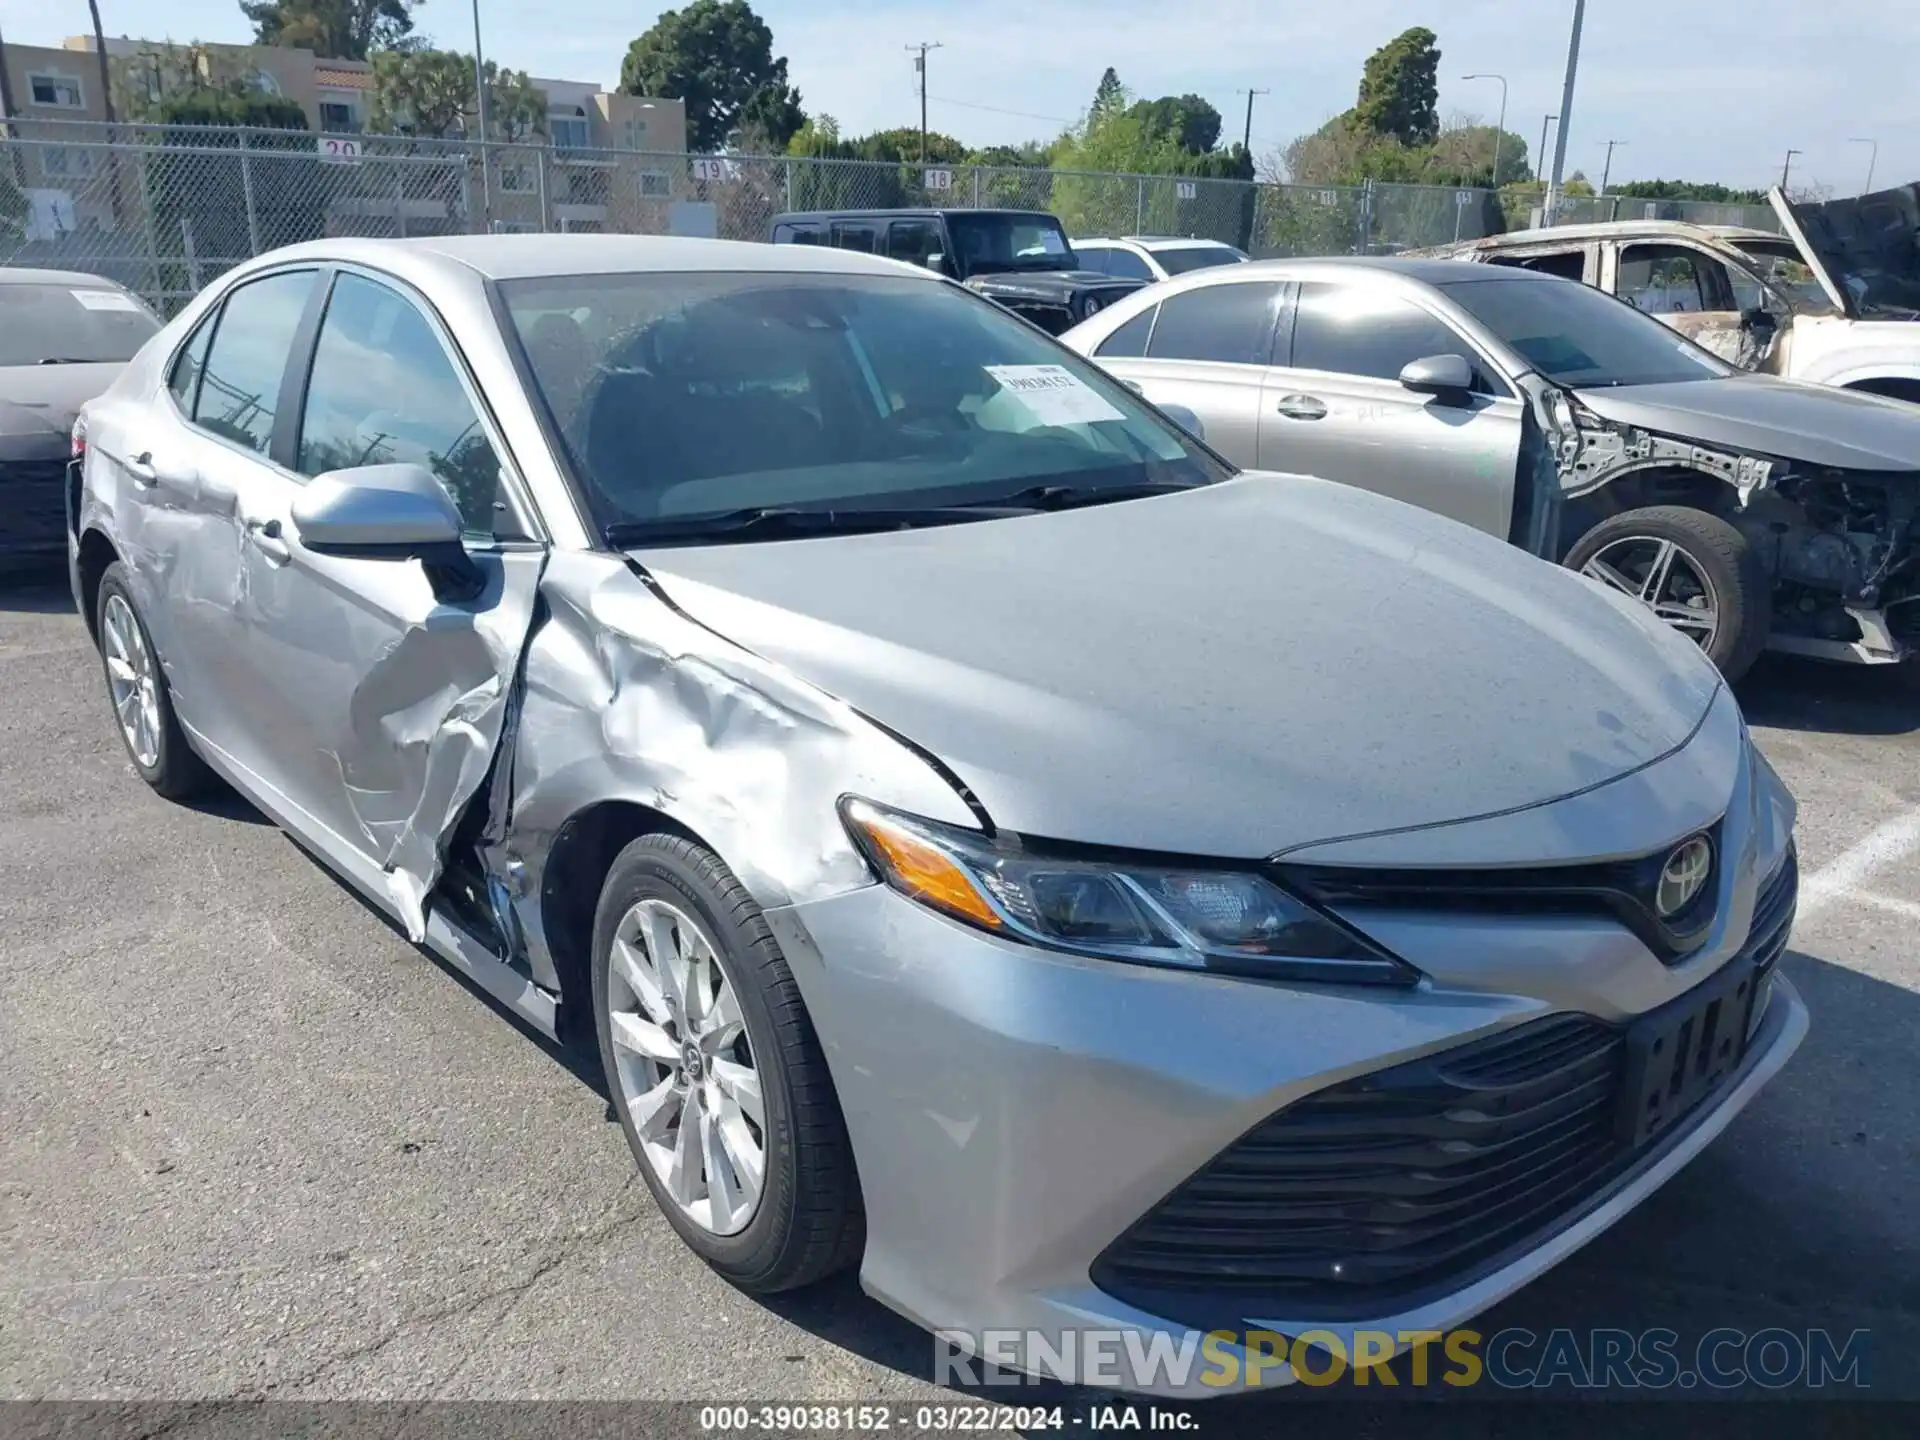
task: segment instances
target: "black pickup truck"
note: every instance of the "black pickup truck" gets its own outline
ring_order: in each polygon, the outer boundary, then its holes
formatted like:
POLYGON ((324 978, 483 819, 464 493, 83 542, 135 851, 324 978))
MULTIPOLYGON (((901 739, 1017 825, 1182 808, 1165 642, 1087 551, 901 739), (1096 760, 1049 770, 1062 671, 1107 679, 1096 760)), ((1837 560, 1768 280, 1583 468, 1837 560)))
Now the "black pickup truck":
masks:
POLYGON ((934 270, 1003 305, 1049 333, 1058 335, 1143 284, 1082 269, 1058 219, 1044 212, 980 209, 904 209, 789 213, 774 217, 769 234, 773 243, 827 245, 883 255, 934 270))

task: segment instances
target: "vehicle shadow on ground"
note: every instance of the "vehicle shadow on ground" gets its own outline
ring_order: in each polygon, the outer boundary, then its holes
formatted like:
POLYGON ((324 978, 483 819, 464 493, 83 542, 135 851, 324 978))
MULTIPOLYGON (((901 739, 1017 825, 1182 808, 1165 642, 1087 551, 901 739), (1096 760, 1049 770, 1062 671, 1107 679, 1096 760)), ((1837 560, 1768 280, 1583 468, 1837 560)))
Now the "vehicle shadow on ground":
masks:
POLYGON ((1920 660, 1895 666, 1846 666, 1781 655, 1766 655, 1735 688, 1747 719, 1754 725, 1813 733, 1864 735, 1902 735, 1920 731, 1920 660))
MULTIPOLYGON (((1374 1433, 1418 1433, 1424 1436, 1609 1436, 1676 1432, 1749 1435, 1898 1432, 1906 1419, 1891 1407, 1846 1417, 1800 1404, 1681 1405, 1700 1398, 1851 1401, 1920 1398, 1920 1242, 1911 1223, 1911 1196, 1920 1195, 1920 1148, 1912 1141, 1920 1094, 1894 1078, 1909 1075, 1912 1036, 1920 1031, 1920 995, 1814 956, 1792 952, 1783 963, 1813 1016, 1809 1037, 1783 1072, 1705 1152, 1635 1212, 1541 1279, 1469 1324, 1487 1340, 1502 1331, 1572 1331, 1587 1354, 1594 1330, 1675 1331, 1674 1353, 1688 1374, 1709 1331, 1826 1330, 1843 1347, 1855 1331, 1867 1330, 1860 1376, 1872 1389, 1747 1386, 1724 1392, 1698 1387, 1582 1389, 1565 1380, 1543 1391, 1497 1385, 1489 1376, 1472 1387, 1448 1386, 1437 1349, 1426 1386, 1415 1386, 1408 1356, 1394 1362, 1395 1386, 1340 1384, 1232 1397, 1191 1407, 1195 1427, 1209 1437, 1374 1433)), ((878 1364, 939 1384, 932 1338, 863 1296, 849 1278, 819 1289, 764 1301, 778 1315, 878 1364)), ((963 1386, 971 1395, 1012 1405, 1063 1405, 1078 1413, 1119 1397, 1055 1385, 963 1386)), ((1538 1360, 1542 1345, 1523 1341, 1511 1355, 1538 1360)))
POLYGON ((43 614, 73 613, 75 609, 72 595, 66 585, 64 569, 37 569, 15 573, 0 571, 0 612, 43 614))

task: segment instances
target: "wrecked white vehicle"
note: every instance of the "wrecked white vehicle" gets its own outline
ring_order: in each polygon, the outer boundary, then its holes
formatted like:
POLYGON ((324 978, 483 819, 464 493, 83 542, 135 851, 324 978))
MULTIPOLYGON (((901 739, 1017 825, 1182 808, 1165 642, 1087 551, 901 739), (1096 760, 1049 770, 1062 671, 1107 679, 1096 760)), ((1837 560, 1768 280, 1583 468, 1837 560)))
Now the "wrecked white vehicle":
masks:
POLYGON ((69 555, 129 758, 149 786, 180 795, 212 768, 427 946, 541 1030, 596 1045, 612 1106, 659 1208, 692 1251, 754 1293, 796 1287, 858 1262, 866 1290, 929 1328, 1027 1337, 995 1361, 1071 1379, 1211 1393, 1201 1372, 1072 1370, 1076 1335, 1123 1329, 1154 1356, 1222 1328, 1300 1334, 1443 1331, 1526 1283, 1626 1214, 1712 1140, 1794 1052, 1808 1017, 1782 967, 1797 898, 1793 799, 1748 738, 1735 697, 1697 650, 1630 603, 1479 532, 1342 484, 1237 472, 1127 389, 1006 310, 922 269, 839 249, 625 236, 525 236, 320 242, 261 257, 220 277, 84 413, 84 475, 69 555))
POLYGON ((1920 402, 1920 209, 1914 184, 1853 198, 1819 203, 1790 203, 1776 187, 1770 198, 1785 232, 1660 220, 1630 220, 1514 232, 1418 253, 1518 267, 1584 282, 1621 298, 1743 369, 1920 402))
POLYGON ((1450 516, 1573 567, 1642 601, 1737 678, 1767 646, 1837 661, 1882 664, 1906 659, 1920 637, 1920 407, 1859 393, 1747 374, 1596 290, 1523 269, 1399 258, 1261 261, 1178 277, 1129 296, 1061 337, 1169 412, 1192 412, 1209 444, 1239 465, 1312 474, 1378 491, 1450 516))

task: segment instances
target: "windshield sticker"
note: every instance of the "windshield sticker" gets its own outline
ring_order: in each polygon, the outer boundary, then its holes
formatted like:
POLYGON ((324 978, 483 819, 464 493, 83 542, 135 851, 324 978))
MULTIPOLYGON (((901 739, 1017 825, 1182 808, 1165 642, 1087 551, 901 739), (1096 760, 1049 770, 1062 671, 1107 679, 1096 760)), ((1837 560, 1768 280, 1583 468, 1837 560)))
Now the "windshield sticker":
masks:
POLYGON ((96 290, 74 290, 70 292, 83 307, 93 311, 112 311, 140 313, 140 305, 131 297, 118 291, 96 290))
POLYGON ((1068 425, 1125 419, 1123 414, 1066 368, 1060 365, 1043 364, 1039 365, 1005 365, 984 367, 997 383, 1043 425, 1068 425))

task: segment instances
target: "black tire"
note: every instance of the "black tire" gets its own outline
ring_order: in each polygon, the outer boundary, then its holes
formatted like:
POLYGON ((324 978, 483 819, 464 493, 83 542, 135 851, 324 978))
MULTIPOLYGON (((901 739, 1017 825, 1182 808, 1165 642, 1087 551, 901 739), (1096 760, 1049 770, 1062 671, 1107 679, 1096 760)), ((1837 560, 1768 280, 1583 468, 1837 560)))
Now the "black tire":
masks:
POLYGON ((1601 551, 1624 540, 1640 538, 1673 542, 1711 589, 1719 612, 1719 626, 1705 652, 1730 682, 1742 677, 1764 649, 1771 627, 1771 583, 1764 565, 1739 529, 1714 514, 1687 506, 1656 506, 1628 511, 1600 522, 1574 543, 1564 562, 1568 568, 1580 570, 1601 551))
POLYGON ((729 1282, 750 1293, 767 1294, 811 1284, 857 1261, 865 1244, 864 1215, 851 1146, 820 1044, 785 959, 754 900, 717 855, 679 835, 655 833, 631 841, 616 858, 603 885, 594 923, 591 978, 595 1030, 612 1103, 641 1173, 661 1210, 688 1246, 729 1282), (688 1216, 667 1192, 645 1155, 622 1090, 611 1037, 609 997, 612 944, 621 920, 636 903, 649 898, 668 901, 704 928, 738 1004, 763 1095, 765 1176, 757 1209, 743 1230, 719 1235, 688 1216))
POLYGON ((96 596, 96 630, 109 697, 111 702, 113 678, 110 666, 107 621, 109 605, 116 599, 125 605, 142 645, 153 664, 155 699, 159 717, 155 758, 151 764, 143 763, 117 713, 113 721, 136 773, 157 793, 170 800, 183 801, 206 790, 214 777, 204 761, 192 748, 178 722, 163 668, 132 594, 123 564, 115 562, 104 571, 96 596))

